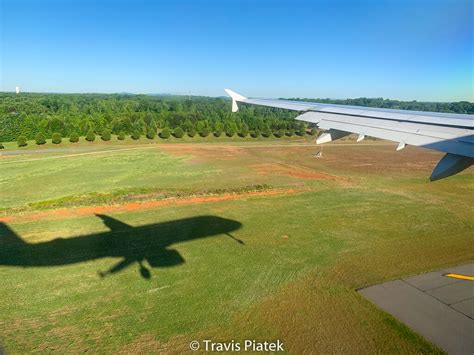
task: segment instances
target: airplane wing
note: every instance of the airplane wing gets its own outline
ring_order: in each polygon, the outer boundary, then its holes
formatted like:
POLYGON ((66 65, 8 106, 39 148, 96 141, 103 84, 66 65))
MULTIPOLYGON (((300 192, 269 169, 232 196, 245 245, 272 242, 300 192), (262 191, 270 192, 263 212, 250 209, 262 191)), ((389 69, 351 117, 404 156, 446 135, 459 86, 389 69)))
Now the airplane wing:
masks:
POLYGON ((317 138, 316 143, 321 144, 344 137, 352 133, 358 134, 358 142, 369 136, 399 142, 397 150, 401 150, 407 145, 419 146, 447 153, 439 162, 433 171, 430 180, 435 181, 455 174, 474 164, 474 115, 387 109, 296 101, 250 98, 240 95, 229 89, 225 89, 226 93, 232 98, 232 111, 237 112, 239 103, 252 104, 280 108, 303 112, 295 119, 313 123, 326 132, 317 138))

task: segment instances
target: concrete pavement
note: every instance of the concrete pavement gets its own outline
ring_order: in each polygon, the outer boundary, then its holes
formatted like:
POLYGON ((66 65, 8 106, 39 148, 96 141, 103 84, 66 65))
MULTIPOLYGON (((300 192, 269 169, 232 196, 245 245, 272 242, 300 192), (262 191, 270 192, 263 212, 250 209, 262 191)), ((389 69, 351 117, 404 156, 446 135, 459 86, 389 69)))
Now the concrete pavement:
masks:
POLYGON ((474 354, 474 281, 449 277, 445 274, 457 274, 474 276, 474 263, 446 269, 388 282, 359 290, 362 295, 421 335, 435 344, 450 354, 474 354))

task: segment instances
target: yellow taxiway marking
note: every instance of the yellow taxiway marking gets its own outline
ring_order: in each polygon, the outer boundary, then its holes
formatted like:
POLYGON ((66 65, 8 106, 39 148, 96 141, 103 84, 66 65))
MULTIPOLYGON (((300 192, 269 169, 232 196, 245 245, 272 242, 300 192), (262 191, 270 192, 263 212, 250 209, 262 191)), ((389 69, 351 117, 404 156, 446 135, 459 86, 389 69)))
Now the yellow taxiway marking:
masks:
POLYGON ((450 274, 445 274, 445 276, 453 278, 467 280, 474 281, 474 276, 464 275, 449 273, 450 274))

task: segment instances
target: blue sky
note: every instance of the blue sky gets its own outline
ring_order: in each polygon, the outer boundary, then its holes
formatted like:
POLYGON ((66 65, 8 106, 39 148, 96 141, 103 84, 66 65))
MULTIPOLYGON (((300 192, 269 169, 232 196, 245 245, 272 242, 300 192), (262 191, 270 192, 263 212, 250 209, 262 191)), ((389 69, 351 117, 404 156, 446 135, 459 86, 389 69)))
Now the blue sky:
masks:
POLYGON ((126 0, 61 0, 1 0, 0 91, 13 91, 17 84, 25 91, 46 92, 102 92, 171 93, 217 96, 223 95, 223 88, 229 87, 248 96, 267 97, 329 97, 333 98, 382 97, 395 99, 441 101, 473 100, 473 6, 471 0, 315 1, 226 0, 216 1, 192 0, 160 1, 126 0))

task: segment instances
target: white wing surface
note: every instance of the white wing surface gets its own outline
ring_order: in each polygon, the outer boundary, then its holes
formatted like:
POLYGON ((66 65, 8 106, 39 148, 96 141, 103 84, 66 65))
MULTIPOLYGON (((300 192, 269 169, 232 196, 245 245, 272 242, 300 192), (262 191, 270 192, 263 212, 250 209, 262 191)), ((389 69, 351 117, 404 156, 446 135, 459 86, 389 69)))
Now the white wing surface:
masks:
POLYGON ((280 108, 303 112, 295 119, 313 123, 326 132, 317 138, 317 144, 325 143, 355 133, 359 135, 358 141, 362 141, 366 135, 398 142, 397 150, 403 149, 407 144, 433 149, 446 153, 434 169, 430 179, 432 181, 453 175, 465 169, 474 163, 474 115, 387 109, 296 101, 249 98, 236 93, 229 89, 225 89, 226 93, 232 98, 232 111, 237 112, 239 103, 252 104, 280 108))

